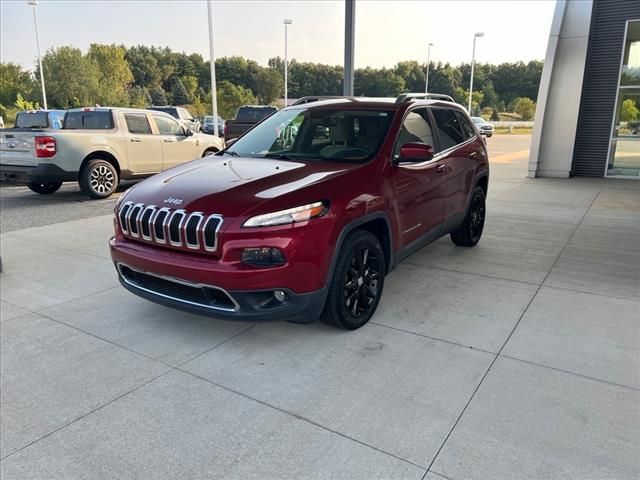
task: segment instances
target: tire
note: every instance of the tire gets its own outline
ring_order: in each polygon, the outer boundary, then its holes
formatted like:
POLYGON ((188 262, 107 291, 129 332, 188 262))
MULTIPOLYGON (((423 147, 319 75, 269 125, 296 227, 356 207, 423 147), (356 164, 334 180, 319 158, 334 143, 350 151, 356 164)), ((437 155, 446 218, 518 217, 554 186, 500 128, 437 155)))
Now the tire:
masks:
POLYGON ((205 150, 202 155, 202 158, 212 155, 215 155, 218 151, 218 150, 210 148, 210 149, 205 150))
POLYGON ((30 190, 36 193, 44 195, 51 194, 55 192, 61 188, 62 182, 49 182, 41 183, 37 182, 33 182, 27 185, 30 190))
POLYGON ((339 252, 333 277, 330 282, 329 291, 321 318, 324 323, 339 328, 347 330, 354 330, 366 324, 373 315, 379 303, 383 291, 385 274, 385 262, 384 253, 380 241, 372 233, 362 230, 356 230, 349 235, 343 243, 339 252))
POLYGON ((100 159, 91 159, 85 166, 80 173, 79 182, 80 187, 84 194, 94 199, 102 199, 107 198, 113 194, 117 188, 119 183, 119 179, 117 170, 110 162, 100 159))
POLYGON ((487 138, 491 138, 493 134, 487 134, 486 136, 487 138))
POLYGON ((478 185, 475 189, 463 222, 461 226, 455 231, 450 234, 452 242, 459 246, 473 247, 479 242, 483 231, 486 213, 486 204, 485 191, 478 185))

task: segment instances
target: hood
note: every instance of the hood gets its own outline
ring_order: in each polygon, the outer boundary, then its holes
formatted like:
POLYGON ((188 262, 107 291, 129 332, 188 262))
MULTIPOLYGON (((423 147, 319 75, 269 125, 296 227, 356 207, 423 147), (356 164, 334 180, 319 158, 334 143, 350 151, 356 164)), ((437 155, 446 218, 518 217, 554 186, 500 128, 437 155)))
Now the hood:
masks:
POLYGON ((319 162, 300 162, 261 158, 248 158, 225 156, 209 156, 162 172, 141 182, 131 189, 123 200, 163 207, 180 208, 190 211, 200 211, 206 214, 217 213, 224 216, 237 217, 266 201, 322 181, 339 176, 360 166, 350 164, 319 162))

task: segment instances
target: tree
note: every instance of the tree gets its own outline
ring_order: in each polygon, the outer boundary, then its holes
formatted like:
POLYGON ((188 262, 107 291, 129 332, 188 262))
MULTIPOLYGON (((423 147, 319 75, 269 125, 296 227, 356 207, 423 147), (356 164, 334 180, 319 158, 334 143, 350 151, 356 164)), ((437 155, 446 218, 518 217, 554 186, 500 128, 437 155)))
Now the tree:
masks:
POLYGON ((129 99, 129 88, 134 79, 128 63, 125 58, 125 48, 114 45, 107 45, 91 44, 87 56, 88 61, 94 63, 98 73, 98 87, 97 91, 93 93, 93 102, 101 105, 118 106, 124 106, 128 105, 129 99))
POLYGON ((88 60, 79 49, 66 46, 55 49, 50 49, 43 57, 42 61, 44 73, 47 82, 46 86, 49 106, 66 109, 76 107, 91 106, 95 104, 100 89, 99 84, 100 73, 94 62, 88 60))
POLYGON ((38 85, 31 73, 22 69, 19 65, 11 63, 0 63, 0 104, 7 105, 14 104, 19 93, 24 98, 30 100, 35 100, 39 99, 40 94, 38 85))
POLYGON ((393 97, 397 96, 401 93, 406 90, 405 83, 402 78, 389 69, 382 69, 378 70, 369 67, 356 70, 354 81, 356 95, 372 96, 393 97))
POLYGON ((189 103, 189 100, 187 92, 181 80, 176 77, 173 81, 172 87, 171 88, 172 104, 177 105, 185 105, 189 103))
POLYGON ((405 87, 408 91, 415 92, 421 92, 425 90, 426 74, 426 66, 421 65, 416 61, 403 61, 397 63, 393 70, 395 74, 402 78, 405 83, 405 87))
POLYGON ((183 76, 181 80, 186 92, 189 103, 194 102, 196 98, 196 93, 198 86, 198 78, 195 76, 183 76))
POLYGON ((514 112, 520 114, 523 120, 531 120, 535 113, 535 102, 529 98, 523 97, 518 97, 514 102, 514 112))
POLYGON ((495 107, 498 102, 498 98, 493 85, 493 81, 489 80, 482 86, 481 90, 483 94, 483 100, 482 105, 484 106, 495 107))
POLYGON ((633 99, 627 99, 622 102, 620 112, 620 121, 627 122, 637 120, 640 116, 640 110, 636 105, 633 99))
POLYGON ((147 88, 136 85, 129 92, 129 105, 133 107, 141 108, 145 108, 151 105, 153 102, 152 98, 147 88))
MULTIPOLYGON (((254 104, 258 101, 250 90, 241 86, 237 86, 228 81, 225 80, 218 83, 217 88, 218 114, 224 119, 234 118, 236 111, 240 106, 248 104, 254 104)), ((211 105, 211 95, 209 94, 206 102, 211 105)))
POLYGON ((30 110, 39 109, 40 107, 38 102, 31 102, 24 99, 20 93, 18 93, 14 104, 17 109, 22 111, 23 110, 30 110))
POLYGON ((282 94, 284 83, 283 79, 278 72, 272 69, 265 68, 261 68, 258 73, 256 80, 256 93, 261 103, 266 104, 271 104, 282 94))
POLYGON ((160 86, 156 86, 151 92, 151 96, 153 105, 166 105, 168 104, 165 92, 160 86))
POLYGON ((494 108, 490 118, 491 121, 500 121, 500 118, 498 114, 498 111, 494 108))

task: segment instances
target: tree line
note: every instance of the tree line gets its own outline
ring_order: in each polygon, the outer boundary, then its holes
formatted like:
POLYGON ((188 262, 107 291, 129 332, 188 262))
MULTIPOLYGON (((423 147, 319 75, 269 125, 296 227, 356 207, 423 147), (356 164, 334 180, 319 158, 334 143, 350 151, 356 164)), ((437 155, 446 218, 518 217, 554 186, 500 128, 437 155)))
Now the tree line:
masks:
MULTIPOLYGON (((86 54, 76 48, 64 46, 48 50, 42 60, 49 108, 70 108, 95 105, 144 107, 154 104, 187 105, 196 116, 210 113, 211 93, 210 64, 200 55, 173 51, 169 48, 91 44, 86 54)), ((532 117, 542 70, 542 61, 533 61, 526 63, 476 64, 474 76, 473 109, 475 114, 520 111, 524 120, 532 117)), ((216 76, 219 114, 224 118, 232 118, 236 108, 243 104, 272 104, 283 95, 284 61, 279 57, 270 58, 266 67, 239 56, 216 58, 216 76)), ((367 96, 396 96, 404 92, 424 92, 426 65, 415 61, 400 61, 392 68, 360 68, 355 71, 355 94, 367 96)), ((289 98, 311 95, 341 95, 343 90, 343 66, 298 61, 294 59, 289 62, 289 98)), ((0 63, 0 114, 14 108, 36 106, 40 101, 39 70, 27 71, 13 63, 0 63)), ((429 91, 451 95, 458 103, 467 104, 470 64, 453 65, 440 62, 431 62, 429 70, 429 91)))

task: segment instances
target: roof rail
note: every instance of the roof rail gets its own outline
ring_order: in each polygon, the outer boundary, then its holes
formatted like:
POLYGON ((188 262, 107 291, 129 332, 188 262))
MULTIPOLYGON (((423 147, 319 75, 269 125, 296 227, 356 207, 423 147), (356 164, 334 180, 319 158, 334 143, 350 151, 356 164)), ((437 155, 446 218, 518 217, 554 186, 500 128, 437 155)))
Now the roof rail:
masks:
POLYGON ((352 99, 352 97, 346 96, 305 96, 298 99, 289 106, 311 103, 318 101, 336 99, 352 99))
POLYGON ((435 93, 405 93, 398 96, 395 103, 400 104, 414 100, 424 99, 425 100, 440 100, 455 103, 452 97, 448 95, 435 93))

